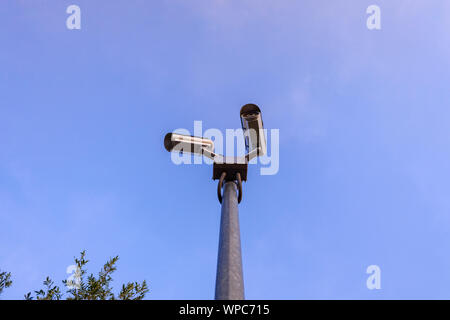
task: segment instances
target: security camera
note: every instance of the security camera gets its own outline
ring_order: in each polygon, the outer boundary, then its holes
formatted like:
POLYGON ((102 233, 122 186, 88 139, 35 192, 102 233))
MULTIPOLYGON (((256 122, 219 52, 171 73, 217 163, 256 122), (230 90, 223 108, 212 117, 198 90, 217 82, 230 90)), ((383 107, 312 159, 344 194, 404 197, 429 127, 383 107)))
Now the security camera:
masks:
POLYGON ((265 155, 267 147, 263 127, 263 123, 261 115, 261 111, 257 105, 253 104, 246 104, 241 108, 240 113, 242 127, 244 134, 246 150, 247 150, 247 159, 250 160, 255 157, 265 155))
POLYGON ((172 152, 187 152, 205 156, 213 160, 215 164, 246 164, 255 157, 264 155, 267 149, 261 114, 261 111, 257 105, 253 104, 246 104, 241 108, 240 113, 241 123, 245 139, 246 155, 241 157, 226 157, 222 155, 214 153, 214 144, 212 140, 206 138, 174 133, 167 133, 164 139, 164 145, 167 151, 172 152))
POLYGON ((167 151, 172 152, 187 152, 199 155, 204 155, 212 159, 214 158, 214 144, 212 140, 206 138, 180 134, 174 133, 167 133, 164 139, 164 145, 167 151))

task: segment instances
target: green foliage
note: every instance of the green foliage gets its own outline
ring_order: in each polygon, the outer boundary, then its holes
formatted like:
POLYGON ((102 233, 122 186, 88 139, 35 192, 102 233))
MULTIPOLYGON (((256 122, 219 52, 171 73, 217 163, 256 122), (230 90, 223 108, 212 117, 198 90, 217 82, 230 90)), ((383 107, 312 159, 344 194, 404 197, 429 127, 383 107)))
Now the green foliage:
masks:
MULTIPOLYGON (((68 288, 66 300, 142 300, 149 290, 145 280, 141 283, 135 282, 131 282, 122 285, 122 288, 117 296, 113 292, 111 285, 113 280, 111 275, 116 269, 116 264, 119 258, 117 255, 106 262, 96 278, 92 273, 87 276, 86 264, 89 262, 86 258, 86 251, 81 251, 79 259, 75 257, 75 263, 77 268, 76 273, 77 278, 74 282, 63 280, 62 283, 68 288)), ((62 294, 59 287, 55 285, 51 279, 47 277, 44 283, 45 288, 35 292, 37 300, 59 300, 63 298, 62 294)), ((25 295, 25 299, 32 300, 31 292, 25 295)))
MULTIPOLYGON (((35 291, 37 300, 60 300, 62 296, 60 289, 58 286, 54 285, 54 283, 48 276, 45 281, 43 283, 45 287, 45 291, 42 289, 38 291, 35 291)), ((24 297, 28 300, 31 300, 31 296, 30 293, 24 297)))
POLYGON ((118 297, 121 300, 142 300, 145 296, 146 292, 148 292, 148 288, 145 279, 142 284, 137 283, 139 282, 133 282, 135 283, 130 282, 125 285, 124 283, 122 286, 122 288, 118 297))
POLYGON ((1 272, 0 270, 0 294, 2 293, 4 289, 9 287, 12 285, 11 274, 10 272, 1 272))

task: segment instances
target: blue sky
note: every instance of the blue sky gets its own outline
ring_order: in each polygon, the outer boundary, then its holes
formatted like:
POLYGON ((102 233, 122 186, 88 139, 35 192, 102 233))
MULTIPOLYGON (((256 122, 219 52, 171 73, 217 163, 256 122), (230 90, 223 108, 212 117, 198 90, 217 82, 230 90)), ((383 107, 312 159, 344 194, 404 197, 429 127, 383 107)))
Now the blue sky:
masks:
POLYGON ((0 5, 0 268, 13 273, 14 285, 3 293, 2 298, 21 299, 26 292, 39 289, 47 274, 58 281, 67 278, 66 270, 80 250, 87 249, 91 272, 97 272, 109 256, 120 255, 115 281, 117 288, 122 282, 146 279, 150 285, 149 299, 211 299, 214 295, 220 208, 210 165, 175 166, 163 146, 163 134, 177 128, 193 129, 194 120, 202 120, 204 128, 239 128, 239 108, 250 101, 261 106, 265 127, 280 129, 280 171, 274 176, 260 176, 258 166, 250 166, 240 210, 242 246, 246 299, 341 299, 450 298, 450 103, 450 4, 446 0, 274 1, 177 0, 165 1, 45 1, 5 0, 0 5), (66 8, 73 3, 80 6, 82 14, 81 30, 66 29, 66 8), (365 269, 373 263, 381 267, 381 290, 367 290, 365 269), (373 3, 381 7, 381 30, 368 31, 366 8, 373 3))

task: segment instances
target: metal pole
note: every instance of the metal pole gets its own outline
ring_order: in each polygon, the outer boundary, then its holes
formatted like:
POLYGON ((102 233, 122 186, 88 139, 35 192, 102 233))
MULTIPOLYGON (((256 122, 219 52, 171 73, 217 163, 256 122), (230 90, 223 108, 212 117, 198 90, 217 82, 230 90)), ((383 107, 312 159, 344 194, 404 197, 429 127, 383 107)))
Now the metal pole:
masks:
POLYGON ((239 221, 238 208, 238 201, 236 183, 232 181, 225 182, 222 203, 219 242, 219 247, 215 294, 215 300, 244 300, 244 295, 243 274, 241 252, 239 221))

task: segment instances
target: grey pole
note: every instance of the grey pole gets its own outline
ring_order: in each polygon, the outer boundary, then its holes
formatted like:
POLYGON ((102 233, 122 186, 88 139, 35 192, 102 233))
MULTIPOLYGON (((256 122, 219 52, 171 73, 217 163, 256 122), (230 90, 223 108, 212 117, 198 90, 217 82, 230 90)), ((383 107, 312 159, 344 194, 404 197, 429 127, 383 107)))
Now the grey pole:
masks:
POLYGON ((237 191, 236 182, 230 181, 225 183, 224 187, 221 212, 221 217, 219 241, 219 248, 217 269, 215 295, 215 300, 244 300, 244 294, 243 274, 241 252, 237 191))

